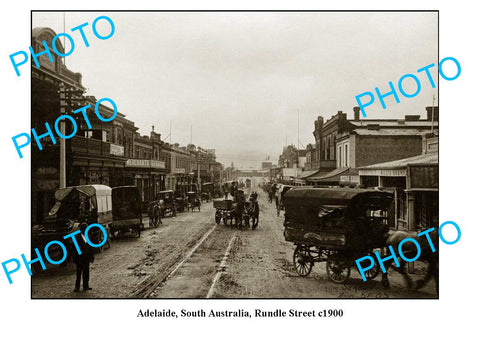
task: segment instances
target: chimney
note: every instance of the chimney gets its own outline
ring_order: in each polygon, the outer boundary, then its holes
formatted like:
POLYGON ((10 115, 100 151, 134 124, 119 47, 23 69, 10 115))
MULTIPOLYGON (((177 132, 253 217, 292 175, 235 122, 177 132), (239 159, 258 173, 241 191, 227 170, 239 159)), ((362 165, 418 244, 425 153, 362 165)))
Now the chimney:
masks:
POLYGON ((434 121, 438 121, 439 115, 438 106, 427 106, 425 108, 427 112, 427 119, 428 121, 432 121, 432 107, 434 110, 434 121))
POLYGON ((359 121, 360 119, 360 108, 359 106, 355 106, 354 108, 353 106, 354 116, 354 121, 359 121))
POLYGON ((315 122, 315 130, 321 130, 323 128, 323 124, 324 122, 323 117, 319 116, 318 116, 317 120, 315 122))

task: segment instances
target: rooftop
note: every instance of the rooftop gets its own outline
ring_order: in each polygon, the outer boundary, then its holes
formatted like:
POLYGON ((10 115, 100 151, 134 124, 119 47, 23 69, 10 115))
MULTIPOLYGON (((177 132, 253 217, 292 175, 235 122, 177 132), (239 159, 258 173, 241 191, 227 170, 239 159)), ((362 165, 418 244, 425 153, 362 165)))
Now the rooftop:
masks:
POLYGON ((353 134, 361 135, 361 136, 365 135, 372 136, 409 136, 416 135, 420 136, 425 132, 424 130, 414 129, 395 129, 381 128, 379 129, 357 129, 352 131, 353 134))
POLYGON ((418 164, 438 164, 438 153, 431 153, 429 154, 424 154, 403 159, 381 163, 371 165, 357 168, 360 170, 364 170, 397 169, 401 169, 405 168, 409 165, 418 164))

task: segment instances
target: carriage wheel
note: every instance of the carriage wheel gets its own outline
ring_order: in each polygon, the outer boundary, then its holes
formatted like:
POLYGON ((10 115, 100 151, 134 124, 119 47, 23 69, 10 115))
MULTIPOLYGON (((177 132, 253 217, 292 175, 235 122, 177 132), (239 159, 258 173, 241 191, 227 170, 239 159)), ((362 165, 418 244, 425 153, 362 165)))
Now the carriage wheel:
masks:
POLYGON ((221 222, 222 217, 220 211, 216 211, 215 216, 215 220, 216 224, 220 224, 221 222))
POLYGON ((226 216, 223 216, 223 222, 226 227, 228 223, 228 220, 226 216))
MULTIPOLYGON (((380 267, 377 261, 374 262, 374 267, 364 272, 365 278, 368 280, 372 280, 377 277, 380 272, 380 267)), ((373 258, 375 258, 373 253, 371 252, 370 252, 367 254, 373 258)), ((357 269, 358 271, 358 266, 357 269)))
POLYGON ((349 279, 350 273, 350 263, 347 257, 339 253, 333 253, 328 256, 326 266, 328 276, 330 280, 336 283, 343 283, 349 279))
POLYGON ((313 258, 308 247, 301 245, 297 245, 293 255, 293 261, 295 269, 299 276, 305 277, 309 275, 312 269, 313 265, 313 258))

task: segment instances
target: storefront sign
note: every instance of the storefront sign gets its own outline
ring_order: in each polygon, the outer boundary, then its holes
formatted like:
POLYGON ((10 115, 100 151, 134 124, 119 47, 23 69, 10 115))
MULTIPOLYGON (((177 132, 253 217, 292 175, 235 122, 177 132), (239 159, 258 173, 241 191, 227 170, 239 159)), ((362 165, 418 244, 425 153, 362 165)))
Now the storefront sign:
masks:
POLYGON ((111 155, 120 156, 124 156, 124 147, 122 146, 117 145, 113 144, 110 144, 110 153, 111 155))
POLYGON ((165 163, 166 162, 157 160, 141 159, 128 159, 126 162, 126 167, 132 167, 153 168, 157 168, 164 169, 165 167, 165 163))
POLYGON ((396 177, 402 177, 406 176, 406 169, 376 169, 374 170, 359 170, 359 175, 362 176, 377 176, 396 177))
POLYGON ((176 168, 172 170, 172 173, 177 174, 184 174, 186 173, 185 168, 176 168))

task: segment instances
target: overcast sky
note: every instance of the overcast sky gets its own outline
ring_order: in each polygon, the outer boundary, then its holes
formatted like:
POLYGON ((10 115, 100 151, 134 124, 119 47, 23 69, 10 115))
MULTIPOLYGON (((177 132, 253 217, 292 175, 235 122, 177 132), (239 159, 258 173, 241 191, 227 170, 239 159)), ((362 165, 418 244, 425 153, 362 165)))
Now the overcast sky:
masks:
MULTIPOLYGON (((65 32, 87 21, 90 25, 84 30, 91 47, 85 48, 78 32, 71 34, 76 44, 74 52, 66 60, 67 67, 74 72, 81 72, 89 95, 112 98, 117 104, 119 111, 135 122, 142 134, 149 134, 152 124, 167 142, 172 123, 171 141, 184 145, 191 143, 216 150, 218 160, 228 166, 232 160, 240 168, 257 167, 268 155, 275 163, 285 144, 297 144, 297 117, 300 121, 299 130, 300 147, 313 143, 313 121, 320 115, 327 119, 341 109, 353 118, 353 108, 356 104, 355 96, 378 87, 384 92, 388 92, 388 80, 396 84, 405 73, 417 74, 418 69, 432 63, 438 64, 438 38, 437 13, 403 12, 316 12, 296 13, 264 12, 248 13, 180 13, 144 12, 132 13, 66 12, 65 32), (90 24, 100 15, 108 15, 115 23, 115 33, 109 40, 99 40, 93 35, 90 24)), ((432 96, 439 98, 424 74, 419 74, 423 90, 414 98, 400 97, 401 103, 397 104, 392 96, 386 98, 387 109, 383 110, 378 101, 366 109, 367 118, 397 118, 407 114, 426 115, 425 106, 432 105, 432 96)), ((33 27, 49 27, 58 33, 63 32, 63 12, 49 13, 33 13, 33 27)), ((405 91, 414 92, 413 82, 405 81, 405 91)), ((438 84, 436 66, 433 70, 435 83, 438 84)))

